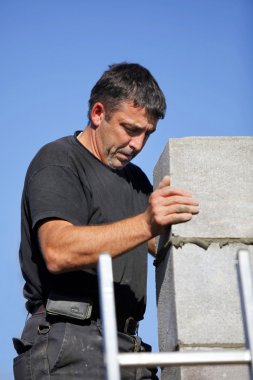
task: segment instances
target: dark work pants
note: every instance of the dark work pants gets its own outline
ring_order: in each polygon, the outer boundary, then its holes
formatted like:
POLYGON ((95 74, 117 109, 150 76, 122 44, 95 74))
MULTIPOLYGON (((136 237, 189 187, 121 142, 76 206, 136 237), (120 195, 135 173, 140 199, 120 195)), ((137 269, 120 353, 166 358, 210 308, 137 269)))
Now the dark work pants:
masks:
MULTIPOLYGON (((46 320, 45 313, 40 313, 32 316, 28 319, 22 334, 21 339, 14 338, 14 345, 19 355, 14 358, 14 376, 15 380, 50 380, 48 379, 61 380, 81 379, 96 380, 105 379, 105 370, 103 362, 102 343, 102 339, 100 321, 89 321, 85 324, 75 324, 67 322, 55 322, 51 323, 46 320)), ((152 348, 141 341, 139 337, 118 333, 119 347, 120 352, 144 351, 148 351, 152 348)), ((135 380, 148 379, 157 380, 156 369, 134 369, 123 368, 121 371, 121 380, 135 380)))

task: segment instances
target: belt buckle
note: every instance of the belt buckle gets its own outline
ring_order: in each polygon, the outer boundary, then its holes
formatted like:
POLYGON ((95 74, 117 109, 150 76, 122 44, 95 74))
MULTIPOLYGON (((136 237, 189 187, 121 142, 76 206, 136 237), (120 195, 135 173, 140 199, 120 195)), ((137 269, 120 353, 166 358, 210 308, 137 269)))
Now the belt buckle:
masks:
POLYGON ((124 329, 124 333, 126 334, 135 335, 137 331, 139 323, 132 317, 128 317, 125 322, 124 329))

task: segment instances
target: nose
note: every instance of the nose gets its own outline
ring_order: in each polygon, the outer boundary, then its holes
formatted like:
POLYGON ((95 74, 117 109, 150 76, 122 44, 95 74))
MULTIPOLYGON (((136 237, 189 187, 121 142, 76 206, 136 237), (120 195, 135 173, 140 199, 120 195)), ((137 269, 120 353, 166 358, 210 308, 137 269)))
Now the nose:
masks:
POLYGON ((136 136, 132 137, 129 143, 129 146, 134 150, 137 152, 141 151, 141 150, 145 144, 146 140, 146 138, 145 134, 143 134, 136 136))

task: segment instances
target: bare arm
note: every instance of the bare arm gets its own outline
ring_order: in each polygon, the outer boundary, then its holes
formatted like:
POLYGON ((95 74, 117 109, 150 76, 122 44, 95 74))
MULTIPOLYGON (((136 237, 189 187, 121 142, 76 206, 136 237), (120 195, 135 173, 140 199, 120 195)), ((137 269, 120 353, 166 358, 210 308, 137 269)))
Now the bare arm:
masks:
MULTIPOLYGON (((56 273, 80 269, 96 264, 100 253, 106 251, 110 253, 112 257, 118 256, 146 241, 150 241, 154 237, 160 234, 167 225, 185 222, 191 219, 193 214, 198 214, 198 203, 192 199, 189 193, 169 186, 169 177, 166 176, 161 182, 157 190, 152 193, 149 199, 149 204, 145 212, 134 217, 126 219, 106 225, 90 226, 76 226, 64 220, 52 220, 44 222, 39 229, 39 238, 41 247, 47 267, 51 272, 56 273)), ((149 243, 149 248, 154 249, 153 244, 149 243)))
POLYGON ((64 220, 53 220, 45 222, 39 229, 39 238, 43 254, 49 270, 53 272, 59 272, 77 269, 96 264, 100 253, 106 251, 110 253, 112 257, 122 254, 134 247, 149 239, 150 233, 147 228, 142 214, 133 218, 125 219, 121 221, 109 224, 94 226, 76 226, 64 220))

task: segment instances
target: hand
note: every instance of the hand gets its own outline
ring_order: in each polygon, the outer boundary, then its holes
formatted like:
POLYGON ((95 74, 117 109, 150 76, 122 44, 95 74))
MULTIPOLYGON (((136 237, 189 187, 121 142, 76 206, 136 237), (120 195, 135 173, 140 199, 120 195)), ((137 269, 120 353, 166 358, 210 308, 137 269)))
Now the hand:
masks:
POLYGON ((150 196, 149 201, 149 205, 145 213, 152 232, 152 235, 155 236, 162 233, 167 226, 174 224, 183 223, 191 220, 193 215, 198 214, 199 210, 199 206, 198 202, 193 199, 190 193, 181 189, 175 188, 170 186, 170 180, 169 176, 165 176, 160 183, 158 187, 150 196))

